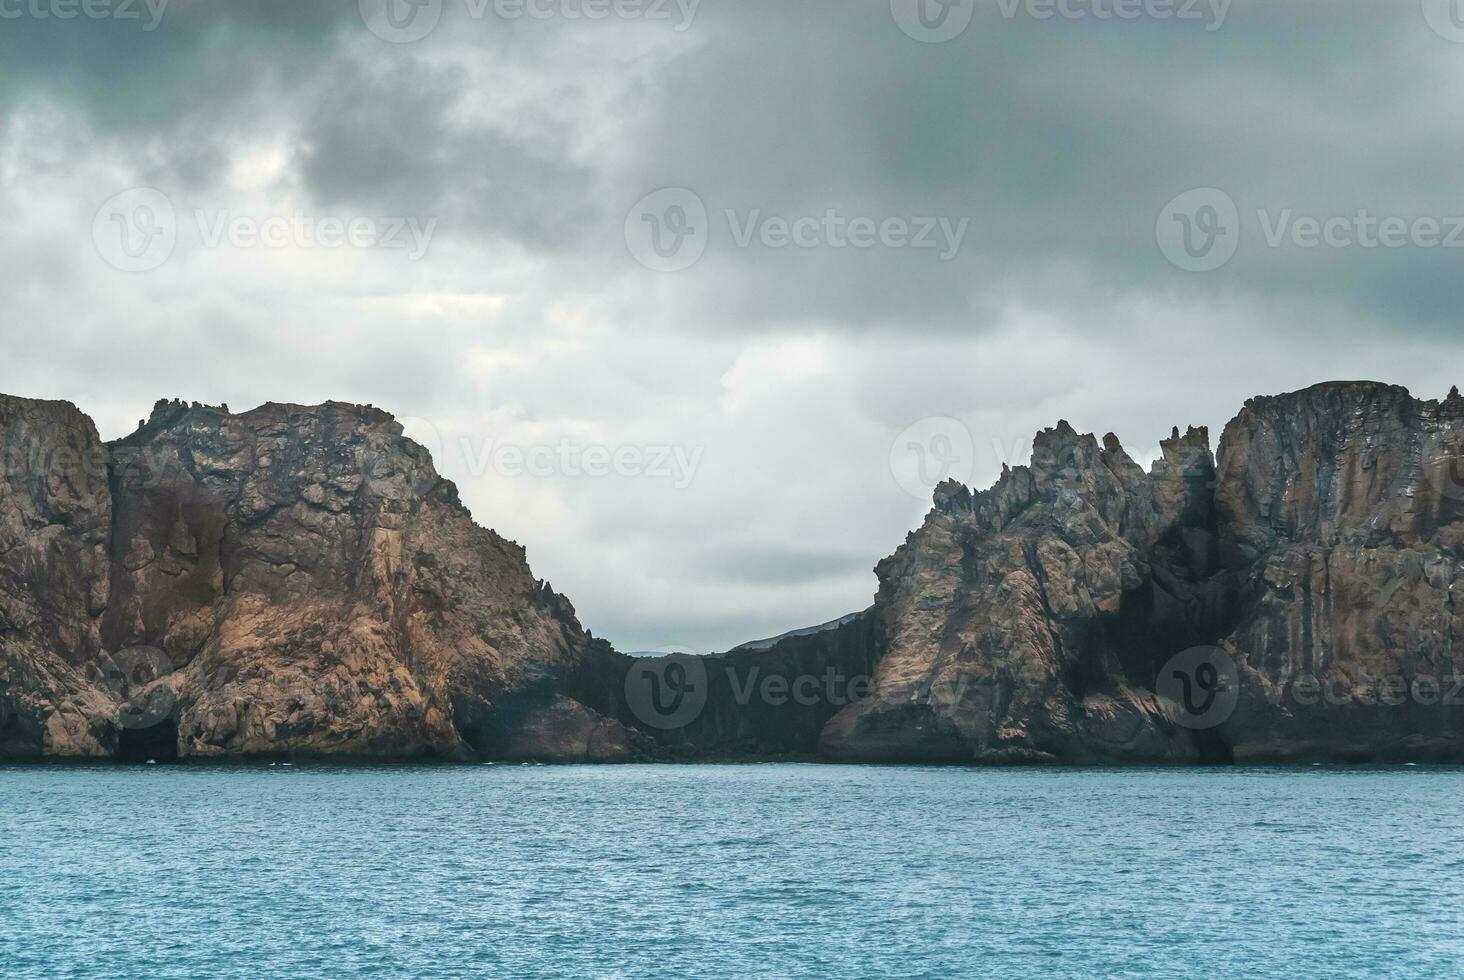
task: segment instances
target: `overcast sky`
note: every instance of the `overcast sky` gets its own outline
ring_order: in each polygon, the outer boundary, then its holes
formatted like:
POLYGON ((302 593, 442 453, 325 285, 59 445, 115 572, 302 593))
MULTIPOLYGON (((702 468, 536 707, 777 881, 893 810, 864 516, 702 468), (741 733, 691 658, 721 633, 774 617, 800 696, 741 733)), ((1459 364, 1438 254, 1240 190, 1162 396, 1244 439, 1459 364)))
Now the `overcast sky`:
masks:
POLYGON ((1446 0, 1010 0, 667 0, 357 0, 259 2, 0 0, 1 392, 76 401, 115 439, 166 395, 245 409, 266 401, 371 403, 392 411, 430 448, 479 521, 526 545, 535 572, 573 599, 585 624, 623 649, 718 649, 865 608, 877 586, 871 567, 922 520, 931 481, 949 473, 985 487, 1005 463, 1024 463, 1035 431, 1065 417, 1081 431, 1114 431, 1141 461, 1174 424, 1224 425, 1246 398, 1340 378, 1376 378, 1437 398, 1462 379, 1464 280, 1464 2, 1446 0))

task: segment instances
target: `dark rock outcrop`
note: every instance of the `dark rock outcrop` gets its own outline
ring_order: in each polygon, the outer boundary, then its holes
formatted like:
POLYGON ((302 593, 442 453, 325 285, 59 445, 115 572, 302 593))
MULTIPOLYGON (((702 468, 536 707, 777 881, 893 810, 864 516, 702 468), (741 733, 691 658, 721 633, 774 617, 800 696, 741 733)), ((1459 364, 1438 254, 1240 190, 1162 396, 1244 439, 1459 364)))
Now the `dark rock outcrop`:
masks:
POLYGON ((797 631, 765 645, 759 643, 710 657, 667 657, 642 659, 617 665, 613 680, 622 695, 614 712, 653 733, 662 759, 740 760, 763 758, 818 758, 820 734, 829 720, 845 707, 867 697, 878 654, 875 618, 871 611, 843 618, 835 628, 797 631), (688 698, 678 705, 674 692, 678 663, 685 668, 688 698), (664 713, 657 705, 677 708, 664 713))
POLYGON ((474 524, 451 485, 389 415, 369 407, 267 405, 248 413, 163 401, 131 436, 104 446, 90 421, 70 404, 0 399, 0 759, 495 759, 550 762, 789 758, 1001 764, 1043 762, 1464 761, 1464 685, 1456 646, 1455 590, 1464 572, 1464 397, 1421 402, 1399 387, 1342 382, 1246 403, 1212 455, 1205 429, 1176 430, 1147 474, 1110 434, 1100 441, 1063 423, 1038 435, 1030 465, 1006 470, 989 491, 943 484, 922 527, 877 568, 880 590, 868 611, 709 657, 628 658, 583 631, 569 602, 531 574, 522 547, 474 524))

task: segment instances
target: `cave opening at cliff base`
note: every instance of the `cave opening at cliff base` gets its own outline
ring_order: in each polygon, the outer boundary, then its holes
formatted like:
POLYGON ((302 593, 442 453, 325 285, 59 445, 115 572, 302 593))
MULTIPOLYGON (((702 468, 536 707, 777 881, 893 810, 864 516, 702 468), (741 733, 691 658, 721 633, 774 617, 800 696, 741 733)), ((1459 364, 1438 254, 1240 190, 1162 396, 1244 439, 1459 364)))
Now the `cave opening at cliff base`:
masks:
POLYGON ((144 728, 124 727, 119 728, 118 735, 117 761, 125 764, 169 763, 178 761, 178 730, 176 722, 169 717, 153 725, 144 728))

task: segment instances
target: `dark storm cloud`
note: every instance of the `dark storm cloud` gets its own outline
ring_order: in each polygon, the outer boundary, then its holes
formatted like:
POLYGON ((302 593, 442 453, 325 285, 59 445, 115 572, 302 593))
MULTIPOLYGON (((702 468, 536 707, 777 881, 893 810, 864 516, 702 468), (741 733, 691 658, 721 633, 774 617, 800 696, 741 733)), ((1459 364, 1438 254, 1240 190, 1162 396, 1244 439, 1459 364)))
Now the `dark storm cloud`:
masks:
POLYGON ((452 117, 476 97, 471 76, 461 65, 436 66, 396 57, 397 52, 376 50, 331 64, 319 82, 320 95, 303 118, 301 175, 322 206, 344 205, 394 215, 431 214, 443 218, 445 232, 501 234, 533 248, 556 249, 592 225, 593 175, 589 168, 568 161, 572 133, 544 125, 537 126, 538 142, 531 142, 495 124, 465 125, 452 117))
MULTIPOLYGON (((1464 212, 1464 127, 1456 126, 1464 49, 1431 30, 1417 0, 1236 0, 1214 31, 1197 21, 1040 18, 1043 0, 979 0, 968 29, 942 44, 919 43, 898 28, 888 0, 704 0, 683 32, 662 21, 470 17, 466 0, 447 0, 440 26, 416 43, 392 44, 369 31, 355 0, 170 1, 154 31, 135 21, 0 17, 0 256, 12 285, 0 313, 0 391, 80 402, 115 437, 162 395, 244 405, 337 398, 387 406, 425 441, 670 446, 701 453, 697 479, 682 489, 660 480, 513 479, 469 465, 478 453, 443 452, 441 462, 481 521, 528 545, 536 571, 573 596, 586 624, 631 650, 684 642, 706 651, 835 617, 869 604, 873 562, 892 551, 930 503, 895 478, 889 455, 911 423, 942 417, 970 430, 975 484, 1024 459, 1035 431, 1066 417, 1082 431, 1116 431, 1136 455, 1148 454, 1174 423, 1221 427, 1246 397, 1340 377, 1376 376, 1439 397, 1455 382, 1464 249, 1297 245, 1297 221, 1357 216, 1446 219, 1464 212), (198 208, 255 219, 307 209, 319 215, 438 218, 432 249, 417 262, 379 250, 205 246, 192 225, 198 208), (739 221, 812 217, 967 221, 953 257, 907 247, 777 248, 735 242, 727 211, 739 221), (180 222, 177 252, 155 271, 128 275, 104 262, 92 228, 99 204, 124 188, 146 182, 171 194, 180 222), (626 247, 625 220, 638 200, 664 187, 689 187, 706 203, 712 230, 704 255, 683 272, 652 273, 626 247), (1239 250, 1215 272, 1183 272, 1160 252, 1155 225, 1171 198, 1201 186, 1223 189, 1239 210, 1239 250), (1285 221, 1275 247, 1266 225, 1285 221)), ((1063 0, 1079 12, 1114 0, 1063 0)))
POLYGON ((331 51, 350 5, 344 0, 252 0, 245 4, 201 0, 143 0, 112 4, 119 16, 59 18, 48 0, 6 0, 0 26, 0 109, 13 111, 38 99, 84 118, 89 129, 77 133, 100 152, 139 158, 151 169, 199 188, 215 182, 228 156, 227 139, 268 109, 268 103, 300 84, 331 51), (34 16, 37 5, 47 16, 34 16))
POLYGON ((1186 22, 1004 18, 995 2, 982 4, 966 33, 942 45, 918 44, 892 28, 886 3, 856 5, 837 16, 817 4, 749 4, 709 7, 698 24, 709 39, 698 55, 671 64, 642 159, 646 186, 680 182, 705 198, 717 228, 726 207, 786 215, 821 214, 827 206, 875 216, 930 214, 970 218, 972 227, 958 259, 944 264, 913 252, 737 249, 716 235, 695 275, 699 290, 714 292, 732 322, 805 320, 966 328, 979 326, 991 303, 1022 301, 1077 308, 1114 291, 1170 290, 1268 295, 1323 293, 1388 317, 1427 321, 1464 298, 1464 277, 1432 278, 1420 302, 1411 269, 1447 263, 1414 251, 1390 259, 1341 248, 1299 253, 1265 245, 1257 214, 1288 209, 1323 219, 1372 205, 1374 213, 1450 215, 1459 210, 1461 131, 1440 131, 1438 89, 1458 77, 1464 50, 1431 33, 1415 2, 1387 3, 1236 3, 1217 31, 1186 22), (1155 220, 1170 197, 1203 185, 1227 190, 1240 206, 1246 240, 1235 261, 1206 280, 1170 267, 1155 246, 1155 220))
POLYGON ((170 3, 154 32, 129 22, 22 18, 0 24, 0 57, 9 105, 36 94, 79 109, 119 155, 194 187, 218 179, 236 134, 271 125, 289 131, 299 152, 292 166, 319 203, 373 213, 442 215, 445 233, 509 238, 536 252, 578 251, 588 276, 638 275, 620 242, 622 218, 636 199, 662 186, 687 186, 706 201, 713 231, 705 258, 680 278, 675 316, 702 327, 742 330, 784 324, 978 329, 1013 302, 1076 310, 1113 293, 1173 290, 1266 298, 1316 293, 1414 328, 1433 330, 1464 298, 1464 277, 1446 275, 1456 250, 1269 247, 1260 214, 1328 218, 1368 208, 1383 215, 1448 217, 1464 208, 1457 168, 1464 132, 1438 128, 1441 97, 1459 76, 1464 49, 1433 34, 1415 2, 1235 2, 1213 31, 1202 21, 1036 18, 1025 0, 984 0, 965 33, 943 44, 921 44, 898 30, 886 0, 837 5, 765 0, 703 3, 690 29, 674 34, 665 25, 470 18, 463 0, 448 0, 440 28, 417 44, 391 45, 368 34, 354 2, 170 3), (1175 194, 1204 185, 1227 191, 1241 210, 1243 246, 1226 268, 1199 278, 1168 265, 1154 243, 1154 219, 1175 194), (736 243, 737 223, 818 218, 832 211, 842 218, 968 221, 952 249, 783 247, 736 243), (578 151, 577 138, 610 115, 617 142, 612 155, 578 151), (606 72, 639 79, 610 107, 594 102, 606 72), (473 68, 488 65, 518 72, 505 91, 486 90, 473 68), (615 30, 632 43, 657 34, 665 43, 651 54, 622 54, 615 30), (514 107, 490 119, 463 110, 482 104, 514 107))

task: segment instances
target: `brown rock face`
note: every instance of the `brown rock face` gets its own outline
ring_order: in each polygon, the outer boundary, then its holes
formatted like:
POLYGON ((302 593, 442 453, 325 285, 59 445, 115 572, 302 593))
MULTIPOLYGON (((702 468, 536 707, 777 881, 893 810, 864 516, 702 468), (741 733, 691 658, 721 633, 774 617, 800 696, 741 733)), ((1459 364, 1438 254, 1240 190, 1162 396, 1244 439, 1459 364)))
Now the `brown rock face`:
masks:
POLYGON ((1225 518, 1227 554, 1243 572, 1244 603, 1224 644, 1240 666, 1239 707, 1219 730, 1240 761, 1301 758, 1459 760, 1464 750, 1464 650, 1456 650, 1456 583, 1464 579, 1464 400, 1455 389, 1444 402, 1414 400, 1404 388, 1359 383, 1324 385, 1291 396, 1253 399, 1227 428, 1220 455, 1217 502, 1225 518))
POLYGON ((108 599, 108 541, 112 506, 107 488, 106 453, 90 420, 71 405, 0 396, 0 758, 103 757, 111 752, 110 699, 86 677, 86 667, 95 666, 101 653, 100 618, 108 599))
POLYGON ((992 763, 1464 760, 1464 667, 1455 651, 1457 583, 1464 577, 1464 397, 1421 402, 1399 387, 1341 382, 1248 403, 1225 430, 1216 462, 1204 430, 1176 431, 1146 474, 1110 435, 1100 441, 1063 423, 1038 435, 1030 465, 1010 470, 987 492, 944 484, 924 525, 880 566, 876 604, 861 615, 712 657, 631 660, 583 632, 568 601, 531 575, 521 547, 475 525, 455 492, 389 415, 368 407, 268 405, 247 413, 162 401, 134 434, 107 447, 72 405, 0 398, 0 760, 295 757, 396 759, 477 757, 554 762, 792 757, 992 763))
POLYGON ((1093 436, 1080 436, 1065 423, 1038 435, 1030 466, 1006 471, 994 489, 974 494, 955 484, 941 486, 926 524, 876 570, 882 583, 875 603, 884 646, 872 697, 839 713, 822 732, 823 750, 836 758, 1004 762, 1146 758, 1199 759, 1199 747, 1176 741, 1152 694, 1149 649, 1171 628, 1185 634, 1186 580, 1167 565, 1168 554, 1203 563, 1214 546, 1207 492, 1214 467, 1201 429, 1164 443, 1164 460, 1147 477, 1110 435, 1101 446, 1093 436), (1167 564, 1157 572, 1153 563, 1162 551, 1167 564))
POLYGON ((874 612, 883 630, 874 696, 835 715, 821 734, 824 751, 837 758, 986 761, 1464 759, 1464 699, 1455 662, 1454 587, 1464 568, 1464 401, 1455 390, 1444 402, 1417 401, 1401 388, 1346 382, 1250 402, 1225 431, 1217 470, 1201 429, 1165 442, 1163 459, 1145 476, 1110 435, 1100 444, 1062 424, 1038 436, 1031 465, 1007 472, 992 490, 974 494, 954 484, 942 487, 925 525, 877 569, 881 584, 874 612))
MULTIPOLYGON (((29 550, 4 554, 7 630, 6 657, 30 671, 9 684, 49 731, 93 731, 92 741, 47 739, 8 754, 159 756, 204 759, 277 755, 379 758, 458 758, 532 740, 513 727, 594 649, 568 602, 532 576, 521 547, 473 524, 451 483, 438 478, 426 451, 402 437, 400 425, 376 409, 334 404, 311 408, 271 404, 241 415, 202 406, 160 401, 149 422, 102 454, 102 470, 87 481, 69 466, 6 466, 10 482, 0 510, 29 550), (103 681, 99 698, 63 669, 88 671, 103 681)), ((98 450, 92 427, 75 411, 40 405, 6 426, 22 448, 35 425, 50 424, 50 443, 98 450)), ((613 758, 613 743, 593 753, 613 758)))
POLYGON ((606 763, 621 762, 634 756, 637 751, 630 732, 617 721, 603 717, 570 698, 559 696, 548 703, 531 706, 515 726, 501 752, 502 757, 508 761, 556 763, 606 763))

